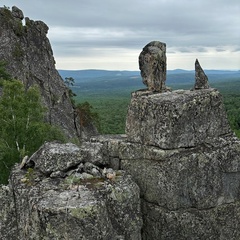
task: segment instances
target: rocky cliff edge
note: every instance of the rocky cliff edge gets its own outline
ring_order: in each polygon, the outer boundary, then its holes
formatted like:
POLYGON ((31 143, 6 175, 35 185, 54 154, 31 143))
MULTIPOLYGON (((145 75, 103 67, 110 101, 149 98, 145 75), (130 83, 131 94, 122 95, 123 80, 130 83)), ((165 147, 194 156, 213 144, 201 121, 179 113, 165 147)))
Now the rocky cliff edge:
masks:
POLYGON ((74 110, 69 95, 69 91, 55 67, 55 62, 52 49, 47 35, 49 28, 43 21, 34 21, 26 17, 24 22, 24 15, 22 11, 14 5, 11 10, 5 7, 0 9, 0 41, 1 45, 0 52, 0 60, 5 61, 7 70, 12 77, 21 80, 27 88, 33 85, 39 86, 43 103, 48 108, 46 119, 49 123, 60 126, 60 127, 68 138, 77 138, 79 130, 75 121, 74 110))

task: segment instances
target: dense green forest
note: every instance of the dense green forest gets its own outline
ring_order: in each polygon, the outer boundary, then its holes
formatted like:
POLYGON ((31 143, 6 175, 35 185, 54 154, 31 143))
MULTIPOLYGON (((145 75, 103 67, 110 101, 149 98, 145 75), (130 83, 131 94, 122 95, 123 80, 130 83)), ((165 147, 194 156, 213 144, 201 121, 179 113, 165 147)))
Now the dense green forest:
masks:
MULTIPOLYGON (((99 132, 103 134, 119 134, 125 132, 125 124, 128 106, 131 96, 131 92, 140 89, 135 87, 145 88, 143 85, 130 86, 126 85, 122 86, 121 84, 117 85, 117 83, 107 85, 102 85, 100 80, 93 83, 87 82, 77 83, 73 89, 76 95, 75 100, 78 103, 88 101, 93 107, 92 111, 98 113, 100 124, 99 132)), ((235 132, 238 137, 240 137, 240 79, 236 78, 230 79, 232 78, 219 81, 213 81, 213 83, 210 82, 211 86, 218 89, 221 93, 223 97, 228 117, 231 127, 235 132)), ((169 85, 173 89, 191 89, 194 83, 185 82, 179 83, 174 82, 169 85)), ((141 81, 139 76, 136 80, 141 81)))

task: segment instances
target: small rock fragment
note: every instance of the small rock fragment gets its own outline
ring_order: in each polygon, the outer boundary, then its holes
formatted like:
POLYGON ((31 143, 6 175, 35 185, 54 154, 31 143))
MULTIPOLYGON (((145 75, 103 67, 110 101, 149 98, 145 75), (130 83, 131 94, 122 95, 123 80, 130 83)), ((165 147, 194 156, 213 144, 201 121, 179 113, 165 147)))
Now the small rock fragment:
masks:
POLYGON ((29 157, 26 155, 22 160, 21 164, 20 165, 20 169, 23 169, 25 166, 27 162, 29 157))
POLYGON ((195 64, 195 81, 194 90, 203 89, 207 89, 209 88, 208 79, 208 78, 201 67, 199 63, 198 59, 196 59, 195 64))

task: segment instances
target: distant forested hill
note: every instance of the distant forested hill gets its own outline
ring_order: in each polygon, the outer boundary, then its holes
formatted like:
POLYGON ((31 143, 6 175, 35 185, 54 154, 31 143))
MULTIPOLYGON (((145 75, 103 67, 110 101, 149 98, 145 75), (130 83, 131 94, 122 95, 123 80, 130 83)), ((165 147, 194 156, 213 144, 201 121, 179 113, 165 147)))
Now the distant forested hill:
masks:
MULTIPOLYGON (((58 70, 63 79, 70 77, 74 78, 75 84, 71 88, 76 95, 75 99, 77 103, 87 101, 92 105, 94 110, 99 114, 101 127, 100 132, 105 134, 116 133, 124 133, 125 123, 125 119, 127 112, 128 105, 130 100, 131 92, 140 89, 147 88, 143 84, 139 71, 118 71, 96 70, 78 70, 74 71, 68 70, 58 70)), ((234 129, 240 129, 240 71, 231 71, 209 70, 204 71, 208 77, 210 86, 218 89, 223 94, 225 103, 227 108, 231 124, 234 129)), ((194 77, 195 71, 188 71, 180 69, 168 71, 166 85, 174 89, 190 89, 194 86, 195 76, 194 77)))
MULTIPOLYGON (((118 71, 96 70, 59 70, 60 75, 64 78, 69 77, 74 78, 75 82, 74 88, 80 88, 84 91, 89 91, 92 89, 95 91, 100 91, 104 89, 112 90, 119 89, 133 89, 146 88, 142 83, 141 77, 139 71, 118 71)), ((193 86, 195 77, 194 76, 195 72, 178 69, 176 70, 169 70, 167 73, 167 79, 166 84, 171 87, 175 88, 193 86)), ((240 79, 240 71, 212 70, 206 70, 205 72, 209 79, 210 85, 216 83, 234 81, 240 79)))

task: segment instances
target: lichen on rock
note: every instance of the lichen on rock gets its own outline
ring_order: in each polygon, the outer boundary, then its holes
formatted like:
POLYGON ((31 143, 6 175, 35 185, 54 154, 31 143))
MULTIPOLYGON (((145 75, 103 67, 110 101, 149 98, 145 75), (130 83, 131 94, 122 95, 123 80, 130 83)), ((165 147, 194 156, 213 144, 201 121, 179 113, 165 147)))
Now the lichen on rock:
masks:
MULTIPOLYGON (((18 221, 18 227, 15 231, 16 239, 62 239, 63 236, 69 239, 116 239, 120 236, 125 239, 140 239, 142 222, 140 207, 140 196, 139 187, 133 181, 130 175, 118 170, 114 171, 107 167, 103 168, 97 166, 87 161, 86 152, 81 152, 80 148, 72 144, 45 143, 36 154, 28 159, 34 162, 34 167, 31 171, 31 177, 30 179, 29 169, 20 169, 18 164, 13 168, 10 184, 6 191, 2 187, 0 203, 3 207, 0 212, 0 216, 6 216, 6 221, 0 226, 1 234, 9 237, 4 229, 8 223, 8 217, 13 216, 12 221, 18 221), (9 209, 4 207, 10 206, 11 201, 6 202, 7 192, 14 192, 14 205, 9 209), (108 178, 107 172, 115 172, 115 178, 108 178), (9 215, 9 212, 13 213, 18 212, 18 215, 9 215), (99 174, 94 174, 98 170, 99 174)), ((91 148, 87 149, 90 153, 91 148)))

